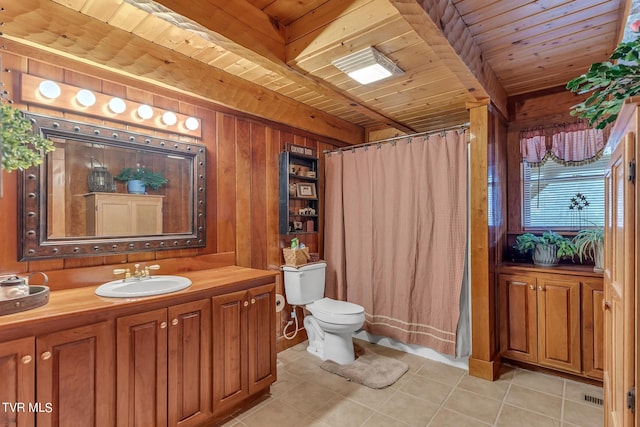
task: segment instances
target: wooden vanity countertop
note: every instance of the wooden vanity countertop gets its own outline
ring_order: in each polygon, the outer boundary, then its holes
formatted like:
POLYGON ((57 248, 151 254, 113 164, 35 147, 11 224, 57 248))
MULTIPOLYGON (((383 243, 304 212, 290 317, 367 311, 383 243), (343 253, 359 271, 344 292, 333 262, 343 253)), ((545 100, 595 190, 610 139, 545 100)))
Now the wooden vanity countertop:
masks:
POLYGON ((22 312, 0 316, 0 342, 21 335, 47 333, 48 324, 56 324, 55 330, 59 330, 61 326, 72 327, 76 324, 102 321, 137 312, 163 308, 174 305, 227 293, 245 290, 258 286, 274 283, 280 272, 273 270, 262 270, 233 266, 228 266, 207 270, 192 271, 176 274, 190 279, 193 283, 189 288, 171 293, 153 296, 129 298, 119 298, 103 297, 95 295, 96 286, 92 286, 70 289, 51 291, 48 303, 43 306, 22 312))

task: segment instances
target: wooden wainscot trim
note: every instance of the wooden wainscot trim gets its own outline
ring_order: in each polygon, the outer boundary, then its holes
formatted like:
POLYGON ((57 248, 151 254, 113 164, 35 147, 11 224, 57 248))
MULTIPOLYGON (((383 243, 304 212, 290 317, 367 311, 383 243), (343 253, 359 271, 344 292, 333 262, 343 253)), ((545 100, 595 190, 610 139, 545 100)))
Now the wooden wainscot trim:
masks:
POLYGON ((98 266, 75 268, 70 268, 59 270, 45 271, 49 278, 48 285, 52 291, 77 288, 89 286, 96 286, 114 279, 113 268, 129 268, 132 272, 135 263, 140 263, 143 267, 146 265, 156 264, 160 265, 160 269, 157 274, 167 275, 168 274, 179 274, 192 271, 205 270, 235 265, 235 252, 226 252, 224 253, 210 254, 186 258, 173 258, 158 260, 151 260, 98 266))

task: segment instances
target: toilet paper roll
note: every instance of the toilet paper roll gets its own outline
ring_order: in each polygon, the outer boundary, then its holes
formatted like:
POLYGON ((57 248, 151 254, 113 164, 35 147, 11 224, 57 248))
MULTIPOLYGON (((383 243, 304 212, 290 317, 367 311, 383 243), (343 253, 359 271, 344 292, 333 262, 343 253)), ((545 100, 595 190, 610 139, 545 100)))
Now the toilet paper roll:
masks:
POLYGON ((280 294, 276 294, 276 299, 275 303, 276 307, 276 312, 279 312, 283 310, 285 306, 285 300, 284 296, 280 294))

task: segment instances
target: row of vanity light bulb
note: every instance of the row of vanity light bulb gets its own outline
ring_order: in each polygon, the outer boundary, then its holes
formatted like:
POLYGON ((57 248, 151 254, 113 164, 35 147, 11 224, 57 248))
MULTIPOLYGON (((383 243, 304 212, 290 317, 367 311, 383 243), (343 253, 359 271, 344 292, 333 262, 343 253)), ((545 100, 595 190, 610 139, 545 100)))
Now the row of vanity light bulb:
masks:
MULTIPOLYGON (((50 80, 44 80, 39 85, 39 91, 42 96, 51 99, 57 99, 61 94, 61 89, 58 84, 50 80)), ((96 102, 96 96, 92 91, 85 89, 80 89, 76 95, 76 99, 79 104, 85 107, 92 107, 96 102)), ((126 103, 120 98, 116 97, 112 97, 108 103, 109 110, 116 114, 124 113, 126 109, 126 103)), ((137 114, 142 120, 147 120, 153 118, 153 110, 151 106, 144 104, 140 104, 137 109, 137 114)), ((162 122, 168 126, 174 126, 177 122, 177 118, 176 114, 170 111, 165 111, 162 116, 162 122)), ((191 131, 198 129, 199 125, 198 120, 193 117, 188 117, 185 121, 184 126, 191 131)))

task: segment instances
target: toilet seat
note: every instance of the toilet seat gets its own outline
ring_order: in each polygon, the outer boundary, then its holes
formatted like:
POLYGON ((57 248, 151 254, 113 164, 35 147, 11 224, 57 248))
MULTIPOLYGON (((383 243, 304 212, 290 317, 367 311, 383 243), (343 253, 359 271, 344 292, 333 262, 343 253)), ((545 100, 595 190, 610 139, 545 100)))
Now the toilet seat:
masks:
POLYGON ((352 324, 356 319, 364 314, 364 308, 360 305, 344 301, 340 301, 327 298, 323 298, 305 306, 318 320, 329 323, 338 324, 352 324))

